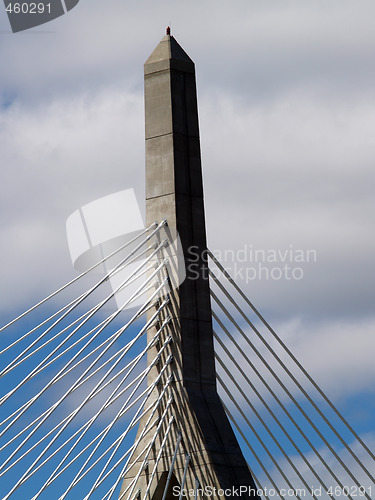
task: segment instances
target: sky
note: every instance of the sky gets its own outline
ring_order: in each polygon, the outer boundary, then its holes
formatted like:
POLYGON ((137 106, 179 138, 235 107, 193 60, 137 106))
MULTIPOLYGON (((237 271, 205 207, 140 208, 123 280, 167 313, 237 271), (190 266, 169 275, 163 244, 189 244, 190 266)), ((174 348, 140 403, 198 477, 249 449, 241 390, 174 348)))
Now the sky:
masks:
POLYGON ((208 244, 293 351, 340 408, 348 412, 358 427, 375 433, 373 412, 375 364, 374 259, 375 64, 375 3, 371 0, 235 0, 128 2, 121 0, 81 0, 71 12, 37 29, 12 34, 4 9, 0 13, 0 57, 4 65, 0 77, 0 149, 2 153, 0 196, 1 317, 6 321, 75 276, 66 242, 65 221, 75 210, 88 202, 123 189, 134 188, 141 208, 144 200, 144 141, 143 64, 170 25, 174 36, 196 63, 208 244))

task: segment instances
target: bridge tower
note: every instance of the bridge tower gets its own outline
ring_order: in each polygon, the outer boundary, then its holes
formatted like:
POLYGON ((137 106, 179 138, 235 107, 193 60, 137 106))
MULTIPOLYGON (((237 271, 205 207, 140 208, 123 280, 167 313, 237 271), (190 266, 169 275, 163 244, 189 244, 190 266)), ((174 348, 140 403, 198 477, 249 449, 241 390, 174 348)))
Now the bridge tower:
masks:
MULTIPOLYGON (((246 497, 257 498, 253 480, 217 393, 208 273, 204 255, 206 248, 206 238, 197 101, 194 63, 167 29, 167 34, 162 39, 144 65, 145 85, 146 183, 146 213, 147 225, 167 219, 167 231, 172 241, 179 235, 186 263, 179 261, 179 265, 185 265, 186 278, 180 286, 170 292, 170 302, 161 315, 159 323, 148 331, 148 340, 153 339, 157 328, 169 316, 170 321, 162 333, 162 340, 170 336, 172 341, 164 352, 161 363, 150 371, 148 378, 149 386, 155 380, 163 364, 172 353, 173 359, 169 367, 174 376, 168 391, 174 400, 168 409, 168 417, 174 415, 174 421, 161 454, 160 451, 169 420, 164 423, 164 431, 156 440, 142 472, 131 489, 127 488, 139 471, 142 458, 127 472, 122 487, 120 497, 131 500, 135 497, 159 500, 176 498, 174 486, 182 486, 193 491, 197 488, 209 487, 227 491, 227 498, 231 490, 240 486, 248 487, 246 497), (157 461, 156 472, 151 488, 146 489, 157 461), (177 456, 169 482, 167 482, 173 456, 177 456)), ((147 436, 139 441, 134 455, 138 456, 147 445, 147 436)), ((158 346, 148 352, 148 362, 154 359, 158 346)), ((163 383, 154 390, 153 399, 158 399, 163 383)), ((140 437, 148 415, 140 423, 138 433, 140 437)), ((159 418, 166 407, 164 402, 159 410, 159 418)))

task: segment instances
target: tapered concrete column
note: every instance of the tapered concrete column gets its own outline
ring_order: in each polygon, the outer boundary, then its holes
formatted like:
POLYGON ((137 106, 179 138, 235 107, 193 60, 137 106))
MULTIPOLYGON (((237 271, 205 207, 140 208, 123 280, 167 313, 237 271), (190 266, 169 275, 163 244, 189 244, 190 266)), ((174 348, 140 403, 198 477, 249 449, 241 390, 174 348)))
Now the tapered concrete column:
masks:
MULTIPOLYGON (((190 455, 191 460, 185 488, 194 489, 196 478, 202 488, 206 486, 223 490, 247 486, 255 489, 251 475, 217 394, 214 355, 210 298, 207 268, 204 256, 206 240, 195 72, 194 63, 171 35, 167 34, 161 41, 145 64, 145 121, 146 143, 146 212, 147 224, 166 219, 171 240, 179 234, 185 259, 180 259, 177 265, 186 267, 186 278, 180 286, 171 292, 171 302, 160 318, 160 324, 168 315, 172 320, 163 332, 161 341, 170 335, 173 340, 162 360, 172 353, 173 359, 170 369, 174 376, 171 391, 174 401, 167 415, 174 415, 175 419, 169 439, 158 468, 157 477, 150 492, 150 498, 158 498, 163 492, 178 433, 182 433, 182 441, 174 470, 172 485, 181 485, 186 452, 190 455)), ((142 499, 161 444, 162 437, 156 441, 147 469, 143 472, 137 484, 142 499)), ((127 475, 123 485, 123 491, 140 468, 138 463, 127 475)), ((149 385, 154 380, 161 367, 152 370, 149 377, 149 385)), ((157 346, 149 354, 149 363, 156 356, 157 346)), ((139 444, 139 452, 147 445, 147 438, 139 444)), ((147 335, 150 340, 155 334, 155 328, 151 328, 147 335)), ((161 388, 161 383, 154 395, 155 400, 161 388)), ((142 419, 139 435, 146 419, 142 419)), ((243 496, 258 498, 251 493, 243 496)))

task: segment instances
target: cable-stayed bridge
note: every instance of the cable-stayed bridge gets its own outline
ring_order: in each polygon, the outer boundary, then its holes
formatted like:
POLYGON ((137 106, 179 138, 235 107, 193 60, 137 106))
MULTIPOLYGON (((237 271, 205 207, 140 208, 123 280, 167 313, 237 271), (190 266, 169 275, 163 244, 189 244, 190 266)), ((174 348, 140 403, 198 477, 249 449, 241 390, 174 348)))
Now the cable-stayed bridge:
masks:
POLYGON ((146 228, 54 293, 1 329, 1 368, 0 469, 1 499, 165 499, 189 497, 306 498, 372 498, 375 490, 375 454, 338 411, 206 245, 194 64, 168 32, 145 64, 146 132, 146 228), (107 270, 100 278, 94 271, 107 270), (117 284, 110 289, 114 276, 117 284))

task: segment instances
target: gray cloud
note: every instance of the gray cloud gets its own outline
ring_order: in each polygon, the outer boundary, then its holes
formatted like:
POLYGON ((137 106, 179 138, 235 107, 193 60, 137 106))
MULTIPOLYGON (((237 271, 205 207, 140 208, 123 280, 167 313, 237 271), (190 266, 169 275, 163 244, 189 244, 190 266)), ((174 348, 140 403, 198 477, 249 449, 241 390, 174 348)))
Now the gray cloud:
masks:
MULTIPOLYGON (((260 109, 237 107, 229 98, 216 107, 203 108, 203 156, 210 169, 206 174, 206 202, 208 217, 209 244, 212 249, 242 248, 246 245, 258 249, 286 249, 290 247, 316 250, 317 262, 305 266, 304 279, 298 282, 255 280, 247 287, 262 307, 287 316, 296 312, 317 317, 343 315, 372 315, 374 240, 372 236, 373 220, 374 147, 372 137, 374 111, 372 103, 357 103, 353 107, 322 103, 316 97, 308 95, 291 97, 275 106, 260 109), (219 149, 227 140, 232 147, 219 149), (224 195, 226 204, 219 203, 224 195)), ((251 267, 255 264, 249 259, 241 267, 251 267)), ((235 256, 228 265, 234 267, 235 256)))
POLYGON ((143 197, 143 140, 142 101, 135 95, 112 87, 112 92, 102 92, 80 95, 70 99, 61 98, 37 107, 15 106, 3 111, 0 141, 3 153, 3 169, 1 206, 2 240, 1 250, 4 266, 2 274, 3 293, 2 308, 6 310, 18 296, 19 303, 31 302, 47 293, 67 280, 72 271, 65 234, 65 222, 69 215, 80 206, 101 196, 132 186, 138 191, 139 197, 143 197), (125 135, 129 142, 124 141, 125 135))
MULTIPOLYGON (((0 115, 0 139, 2 155, 1 208, 2 310, 9 312, 31 304, 73 276, 65 238, 65 219, 78 207, 101 196, 133 186, 142 200, 144 176, 143 113, 143 84, 142 65, 163 34, 165 26, 171 22, 174 35, 196 62, 197 70, 209 244, 214 250, 241 249, 245 244, 264 249, 304 248, 317 250, 317 262, 305 267, 303 281, 255 280, 243 285, 260 308, 275 322, 285 322, 297 316, 310 326, 304 330, 307 337, 316 323, 322 332, 348 318, 353 332, 364 323, 371 324, 373 313, 374 278, 373 197, 375 151, 373 137, 375 109, 373 55, 375 40, 373 22, 375 7, 372 1, 320 1, 308 4, 295 1, 248 2, 196 1, 177 5, 171 2, 131 4, 119 0, 82 2, 70 13, 42 28, 16 35, 9 34, 5 12, 0 19, 1 38, 0 55, 7 69, 0 74, 0 92, 3 104, 0 115)), ((358 342, 364 351, 370 352, 367 338, 358 342)), ((331 349, 337 339, 333 328, 331 349)))

